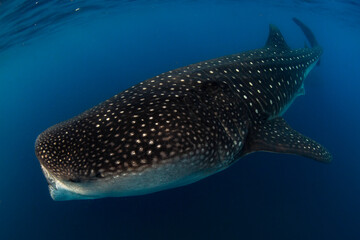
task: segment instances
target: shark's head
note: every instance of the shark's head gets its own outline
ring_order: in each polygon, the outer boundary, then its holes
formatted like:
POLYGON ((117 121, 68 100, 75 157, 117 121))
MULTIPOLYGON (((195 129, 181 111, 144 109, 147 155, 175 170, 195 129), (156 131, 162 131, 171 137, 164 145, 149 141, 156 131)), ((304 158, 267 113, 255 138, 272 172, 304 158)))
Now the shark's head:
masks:
MULTIPOLYGON (((193 85, 188 86, 179 79, 175 91, 172 84, 164 88, 162 93, 157 87, 157 94, 150 92, 145 94, 141 93, 152 85, 155 80, 151 79, 135 88, 128 90, 73 118, 49 128, 39 135, 36 141, 35 151, 48 182, 51 195, 55 200, 84 199, 114 196, 125 196, 145 194, 194 182, 227 167, 233 159, 232 152, 238 152, 233 149, 242 149, 245 131, 242 125, 228 127, 229 121, 219 121, 218 116, 208 109, 199 107, 199 99, 195 96, 184 99, 180 91, 193 85), (149 87, 143 86, 149 83, 149 87)), ((200 88, 199 90, 209 95, 209 88, 200 88)), ((224 97, 224 103, 230 103, 228 99, 224 97)), ((163 82, 157 81, 161 88, 163 82)), ((231 107, 237 107, 231 103, 231 107)), ((220 108, 225 111, 226 107, 220 108)))

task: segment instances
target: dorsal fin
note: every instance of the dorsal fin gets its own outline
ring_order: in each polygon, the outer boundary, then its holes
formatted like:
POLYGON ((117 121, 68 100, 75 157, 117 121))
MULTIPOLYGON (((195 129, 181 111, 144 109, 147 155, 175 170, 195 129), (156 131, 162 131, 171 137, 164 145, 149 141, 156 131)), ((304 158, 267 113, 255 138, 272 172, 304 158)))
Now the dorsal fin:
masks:
POLYGON ((269 34, 268 39, 266 43, 265 47, 281 49, 282 50, 289 50, 290 48, 285 41, 283 36, 280 31, 275 25, 271 24, 269 26, 269 34))

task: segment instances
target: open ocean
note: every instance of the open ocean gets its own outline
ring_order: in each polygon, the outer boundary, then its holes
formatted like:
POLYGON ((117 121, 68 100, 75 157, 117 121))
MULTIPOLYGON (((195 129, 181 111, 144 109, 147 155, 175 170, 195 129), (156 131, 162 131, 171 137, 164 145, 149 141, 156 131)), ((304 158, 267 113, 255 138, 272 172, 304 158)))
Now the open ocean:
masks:
POLYGON ((144 239, 267 239, 315 240, 360 239, 360 19, 360 2, 356 0, 250 1, 183 0, 169 1, 60 0, 0 0, 0 240, 21 239, 119 239, 123 240, 144 239), (267 39, 270 23, 277 25, 291 48, 303 48, 307 38, 292 21, 293 16, 299 18, 311 28, 324 51, 320 65, 314 68, 305 81, 306 94, 296 99, 283 117, 293 128, 323 144, 334 156, 331 164, 323 164, 300 156, 258 152, 242 158, 228 169, 190 185, 142 196, 69 201, 53 201, 50 197, 46 181, 34 152, 35 138, 46 128, 72 117, 139 82, 169 70, 217 57, 263 47, 267 39))

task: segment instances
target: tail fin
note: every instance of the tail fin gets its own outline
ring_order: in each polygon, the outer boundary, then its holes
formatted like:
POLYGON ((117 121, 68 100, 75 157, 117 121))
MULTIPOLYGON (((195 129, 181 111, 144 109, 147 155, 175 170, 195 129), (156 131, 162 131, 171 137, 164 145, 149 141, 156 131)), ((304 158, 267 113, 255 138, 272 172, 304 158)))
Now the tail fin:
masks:
POLYGON ((298 19, 297 18, 293 18, 293 20, 301 29, 304 33, 306 37, 310 43, 311 47, 319 46, 319 45, 312 31, 302 22, 298 19))

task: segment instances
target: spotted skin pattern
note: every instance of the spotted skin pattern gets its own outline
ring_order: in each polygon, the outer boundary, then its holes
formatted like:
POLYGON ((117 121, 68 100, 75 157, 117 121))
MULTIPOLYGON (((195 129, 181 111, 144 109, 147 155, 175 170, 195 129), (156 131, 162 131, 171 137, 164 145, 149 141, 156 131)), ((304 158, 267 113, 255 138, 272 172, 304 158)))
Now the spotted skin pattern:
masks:
MULTIPOLYGON (((267 151, 298 154, 324 162, 330 162, 331 156, 324 147, 291 129, 281 117, 295 97, 303 93, 303 80, 322 54, 322 48, 317 44, 309 48, 291 50, 286 44, 279 30, 271 24, 269 38, 264 48, 227 56, 194 64, 155 76, 128 89, 71 119, 51 127, 39 135, 36 141, 35 151, 48 182, 51 195, 54 200, 64 200, 139 195, 184 185, 194 182, 224 169, 246 154, 256 151, 267 151)), ((297 20, 304 32, 309 31, 301 22, 297 20)))

